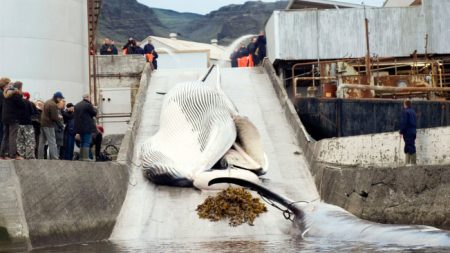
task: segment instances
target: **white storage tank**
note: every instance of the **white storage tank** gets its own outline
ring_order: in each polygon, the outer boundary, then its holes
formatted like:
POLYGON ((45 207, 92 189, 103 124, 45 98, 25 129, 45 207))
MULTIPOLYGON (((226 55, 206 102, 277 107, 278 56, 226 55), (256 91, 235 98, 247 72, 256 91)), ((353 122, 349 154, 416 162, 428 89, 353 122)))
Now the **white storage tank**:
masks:
POLYGON ((81 100, 81 95, 89 91, 88 52, 87 0, 1 0, 0 29, 0 77, 8 77, 14 80, 21 80, 24 84, 24 90, 30 92, 32 100, 39 99, 46 100, 50 98, 55 91, 62 91, 68 102, 77 102, 81 100))

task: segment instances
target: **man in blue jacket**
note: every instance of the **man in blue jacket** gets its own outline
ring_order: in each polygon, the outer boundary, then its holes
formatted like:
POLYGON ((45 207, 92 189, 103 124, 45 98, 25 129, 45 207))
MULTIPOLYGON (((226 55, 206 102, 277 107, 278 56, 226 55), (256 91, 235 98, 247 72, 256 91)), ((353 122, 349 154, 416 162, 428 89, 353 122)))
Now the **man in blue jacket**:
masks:
POLYGON ((415 148, 416 130, 417 124, 415 111, 411 107, 411 100, 405 100, 403 104, 404 110, 403 110, 400 122, 400 134, 402 135, 405 142, 404 153, 405 151, 406 165, 416 164, 416 146, 415 148))

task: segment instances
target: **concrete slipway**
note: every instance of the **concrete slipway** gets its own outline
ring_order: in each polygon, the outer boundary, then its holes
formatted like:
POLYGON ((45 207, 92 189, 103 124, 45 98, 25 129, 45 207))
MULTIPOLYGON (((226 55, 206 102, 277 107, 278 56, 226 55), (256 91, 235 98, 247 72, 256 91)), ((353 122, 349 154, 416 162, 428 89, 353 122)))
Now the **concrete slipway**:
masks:
MULTIPOLYGON (((242 226, 235 228, 230 228, 226 222, 212 223, 198 218, 195 209, 209 194, 192 189, 155 186, 143 178, 139 165, 139 149, 141 144, 158 130, 159 115, 164 93, 168 92, 176 83, 197 80, 206 73, 206 69, 199 70, 184 70, 175 72, 160 70, 153 72, 142 110, 138 112, 140 116, 140 123, 136 133, 135 150, 133 160, 135 164, 132 169, 130 177, 130 186, 119 218, 112 234, 111 239, 125 242, 134 240, 192 238, 202 241, 221 237, 287 234, 292 227, 291 222, 284 219, 280 212, 272 207, 255 222, 255 226, 242 226)), ((263 144, 269 159, 270 166, 269 171, 265 176, 264 184, 277 192, 293 199, 311 201, 319 198, 318 194, 304 157, 297 142, 293 131, 288 123, 268 76, 260 67, 252 69, 222 69, 222 86, 225 92, 235 104, 242 115, 248 116, 251 121, 255 123, 263 139, 263 144)), ((205 85, 213 85, 216 81, 216 72, 212 73, 205 85)))
MULTIPOLYGON (((269 237, 270 242, 299 232, 275 208, 269 207, 269 212, 257 219, 254 226, 240 226, 232 229, 225 221, 213 223, 198 218, 195 209, 210 193, 191 189, 160 186, 153 185, 143 178, 139 163, 139 153, 140 145, 157 131, 161 106, 165 94, 177 83, 200 79, 206 70, 201 70, 181 70, 176 72, 160 70, 153 72, 148 87, 141 86, 140 100, 135 109, 133 131, 129 131, 125 138, 130 138, 127 155, 133 161, 128 192, 110 240, 126 249, 135 247, 142 242, 159 240, 171 242, 185 240, 196 242, 208 242, 214 240, 232 240, 232 238, 253 238, 257 240, 269 237)), ((286 94, 276 77, 272 68, 266 64, 264 68, 222 69, 222 88, 235 104, 240 112, 254 122, 262 137, 264 147, 269 158, 270 168, 262 183, 274 191, 296 201, 314 201, 320 198, 310 170, 315 172, 314 167, 319 165, 315 160, 315 144, 304 130, 293 106, 289 102, 286 94)), ((308 231, 308 235, 352 241, 362 241, 376 243, 389 243, 404 245, 430 245, 448 246, 450 242, 449 233, 428 227, 416 227, 379 225, 358 219, 345 213, 342 209, 324 204, 317 204, 317 213, 313 210, 312 221, 315 225, 308 231)), ((216 79, 215 72, 207 81, 205 85, 214 85, 216 79)), ((323 178, 331 173, 324 170, 321 176, 316 174, 315 179, 323 178)), ((439 215, 447 213, 445 206, 443 209, 437 208, 439 215)), ((448 171, 447 165, 437 171, 448 171)), ((431 189, 432 194, 439 195, 439 191, 431 189)), ((441 182, 444 188, 447 183, 441 182)), ((380 196, 379 200, 387 198, 380 196)), ((358 173, 359 169, 353 171, 358 173)))

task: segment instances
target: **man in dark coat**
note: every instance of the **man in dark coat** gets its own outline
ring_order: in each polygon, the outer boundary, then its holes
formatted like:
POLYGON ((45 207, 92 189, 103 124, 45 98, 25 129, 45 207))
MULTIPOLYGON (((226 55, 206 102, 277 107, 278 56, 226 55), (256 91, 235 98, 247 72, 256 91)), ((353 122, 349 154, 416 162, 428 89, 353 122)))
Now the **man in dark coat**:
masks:
POLYGON ((139 46, 138 46, 136 41, 134 39, 131 43, 131 44, 127 49, 127 54, 130 55, 140 55, 138 54, 142 55, 144 54, 144 50, 139 46))
POLYGON ((3 131, 2 114, 2 109, 4 98, 4 97, 3 93, 6 88, 11 81, 9 78, 3 77, 5 78, 0 78, 0 145, 3 138, 3 131))
POLYGON ((249 51, 249 55, 251 55, 254 66, 258 65, 259 63, 259 58, 257 54, 256 53, 258 47, 257 43, 257 39, 255 36, 249 44, 248 43, 247 50, 249 51))
POLYGON ((113 45, 112 41, 107 38, 105 38, 104 43, 101 48, 100 51, 100 55, 117 55, 118 53, 118 51, 114 44, 113 45))
POLYGON ((400 125, 400 134, 402 135, 405 142, 405 146, 404 148, 406 163, 407 165, 416 164, 416 146, 415 148, 416 130, 417 124, 416 119, 416 115, 415 111, 411 107, 411 100, 405 100, 403 105, 404 109, 401 116, 400 125))
POLYGON ((144 46, 144 52, 145 54, 149 54, 153 52, 155 49, 155 48, 152 43, 150 39, 146 42, 148 43, 144 46))
POLYGON ((64 160, 73 160, 73 156, 75 139, 75 134, 76 136, 75 129, 74 110, 74 106, 72 103, 68 103, 66 107, 66 110, 63 111, 63 118, 65 126, 64 133, 64 160))
POLYGON ((0 150, 0 157, 4 157, 6 159, 24 159, 18 155, 17 150, 17 137, 19 126, 19 122, 21 118, 25 113, 26 107, 22 97, 22 82, 15 82, 15 83, 6 88, 3 94, 4 98, 2 109, 2 121, 4 126, 3 130, 4 134, 0 150), (8 154, 8 157, 5 155, 8 154))
POLYGON ((130 37, 125 45, 122 47, 123 55, 127 55, 128 53, 128 48, 133 45, 132 44, 132 43, 134 39, 131 37, 130 37))
POLYGON ((246 48, 244 44, 241 44, 241 45, 238 51, 237 56, 239 58, 243 57, 247 57, 249 54, 247 47, 246 48))
POLYGON ((259 34, 256 42, 257 46, 257 54, 259 59, 259 63, 260 61, 261 63, 266 56, 266 45, 267 43, 266 38, 263 30, 259 34))
POLYGON ((92 138, 92 134, 97 132, 95 121, 93 117, 97 116, 97 111, 91 103, 90 100, 90 96, 87 94, 83 96, 83 100, 76 104, 74 110, 74 114, 75 132, 80 135, 81 144, 80 145, 80 160, 85 161, 90 161, 89 156, 90 146, 92 138))
POLYGON ((230 56, 231 63, 231 67, 234 68, 238 67, 238 63, 237 58, 238 49, 236 48, 230 56))
POLYGON ((41 115, 41 124, 39 141, 38 150, 38 159, 44 159, 45 148, 45 144, 48 143, 49 153, 49 158, 53 160, 59 160, 59 154, 57 145, 56 140, 55 130, 55 126, 60 120, 59 110, 57 104, 65 98, 62 93, 58 91, 53 95, 52 99, 46 101, 43 108, 41 115))
POLYGON ((146 56, 147 61, 152 63, 154 69, 157 69, 157 61, 158 55, 155 49, 155 48, 151 42, 151 40, 149 39, 147 44, 144 47, 144 53, 146 56))

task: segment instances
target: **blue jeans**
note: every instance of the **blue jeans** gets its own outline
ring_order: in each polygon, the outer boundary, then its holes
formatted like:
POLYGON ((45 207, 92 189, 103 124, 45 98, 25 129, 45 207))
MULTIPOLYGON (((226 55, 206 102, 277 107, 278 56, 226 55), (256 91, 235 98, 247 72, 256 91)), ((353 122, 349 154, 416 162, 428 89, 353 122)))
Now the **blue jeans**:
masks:
POLYGON ((86 133, 88 134, 80 134, 80 147, 83 148, 90 148, 90 146, 92 139, 92 134, 90 133, 86 133))

